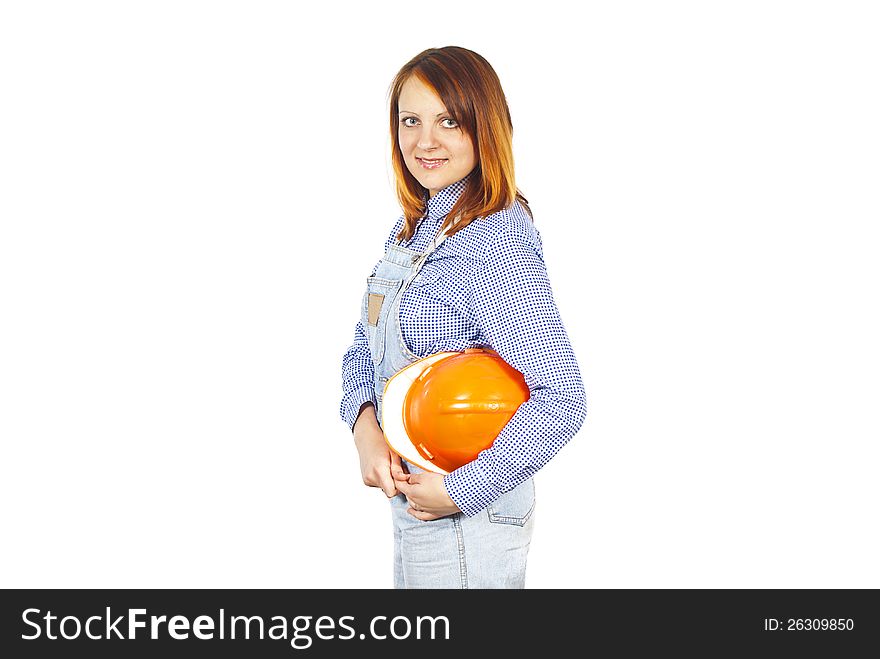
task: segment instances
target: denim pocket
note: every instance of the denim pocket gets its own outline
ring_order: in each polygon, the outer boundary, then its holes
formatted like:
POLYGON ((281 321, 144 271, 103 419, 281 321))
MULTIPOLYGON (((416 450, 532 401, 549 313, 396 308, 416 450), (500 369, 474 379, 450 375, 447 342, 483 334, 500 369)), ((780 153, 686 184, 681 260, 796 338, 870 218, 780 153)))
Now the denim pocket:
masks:
POLYGON ((362 324, 366 333, 372 358, 375 365, 379 365, 383 359, 385 346, 385 329, 389 311, 394 297, 402 284, 402 280, 392 280, 376 277, 368 277, 367 282, 367 289, 363 297, 362 310, 362 324), (370 322, 375 317, 375 323, 370 322))
POLYGON ((494 523, 524 526, 532 514, 535 504, 535 492, 533 478, 529 478, 511 491, 503 494, 487 508, 490 522, 494 523))

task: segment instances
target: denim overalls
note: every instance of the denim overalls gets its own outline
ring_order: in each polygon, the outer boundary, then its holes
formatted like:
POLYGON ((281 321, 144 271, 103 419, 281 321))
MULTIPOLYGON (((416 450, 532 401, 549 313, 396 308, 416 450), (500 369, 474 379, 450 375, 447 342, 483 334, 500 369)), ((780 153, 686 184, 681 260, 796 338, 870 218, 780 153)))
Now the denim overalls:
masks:
MULTIPOLYGON (((524 588, 527 556, 533 527, 534 483, 530 478, 514 489, 504 494, 483 511, 471 517, 459 513, 431 521, 422 521, 407 513, 408 502, 402 493, 391 499, 394 540, 394 588, 524 588)), ((375 396, 378 403, 377 416, 381 422, 382 398, 387 380, 397 372, 419 358, 408 349, 402 335, 399 320, 400 303, 404 292, 445 237, 441 235, 422 254, 392 243, 373 276, 368 278, 363 300, 362 323, 366 331, 375 372, 375 396)), ((423 470, 402 459, 405 468, 414 474, 423 470)))

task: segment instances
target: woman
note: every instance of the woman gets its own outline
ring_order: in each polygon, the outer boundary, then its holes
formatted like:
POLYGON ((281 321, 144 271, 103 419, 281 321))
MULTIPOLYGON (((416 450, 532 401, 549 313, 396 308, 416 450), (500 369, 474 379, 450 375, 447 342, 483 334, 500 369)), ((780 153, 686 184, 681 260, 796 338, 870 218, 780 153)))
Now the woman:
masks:
POLYGON ((385 256, 372 272, 353 343, 343 357, 341 417, 352 427, 364 484, 380 488, 391 501, 394 536, 394 585, 398 588, 523 588, 533 522, 534 488, 532 477, 581 428, 586 412, 584 390, 577 363, 556 307, 544 265, 540 239, 526 201, 515 186, 512 147, 512 125, 506 100, 496 73, 484 58, 468 49, 453 46, 420 52, 397 73, 390 91, 392 155, 397 195, 404 211, 385 242, 385 256), (489 348, 523 375, 530 394, 492 444, 473 461, 445 475, 420 470, 389 450, 380 427, 382 393, 387 379, 417 359, 442 351, 460 351, 476 347, 489 348))

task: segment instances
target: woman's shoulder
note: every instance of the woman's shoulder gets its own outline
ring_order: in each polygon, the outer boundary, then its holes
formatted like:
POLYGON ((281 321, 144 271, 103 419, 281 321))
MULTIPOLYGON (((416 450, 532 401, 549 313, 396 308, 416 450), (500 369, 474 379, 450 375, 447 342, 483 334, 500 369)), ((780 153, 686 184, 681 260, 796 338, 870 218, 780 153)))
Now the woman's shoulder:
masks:
POLYGON ((473 229, 472 234, 474 242, 482 247, 481 251, 486 256, 501 246, 512 247, 529 247, 541 253, 541 239, 532 219, 519 201, 515 201, 511 206, 481 218, 471 223, 467 229, 473 229))

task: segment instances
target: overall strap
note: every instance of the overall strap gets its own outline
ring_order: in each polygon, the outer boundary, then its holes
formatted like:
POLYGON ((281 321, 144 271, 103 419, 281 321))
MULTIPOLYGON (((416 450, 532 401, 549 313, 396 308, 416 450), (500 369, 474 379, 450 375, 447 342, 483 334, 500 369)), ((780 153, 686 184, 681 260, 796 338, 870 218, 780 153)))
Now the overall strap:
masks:
POLYGON ((449 232, 458 222, 459 218, 457 216, 452 224, 434 238, 431 243, 427 248, 418 258, 414 260, 414 264, 415 272, 413 276, 418 272, 431 253, 437 249, 447 237, 449 232))

